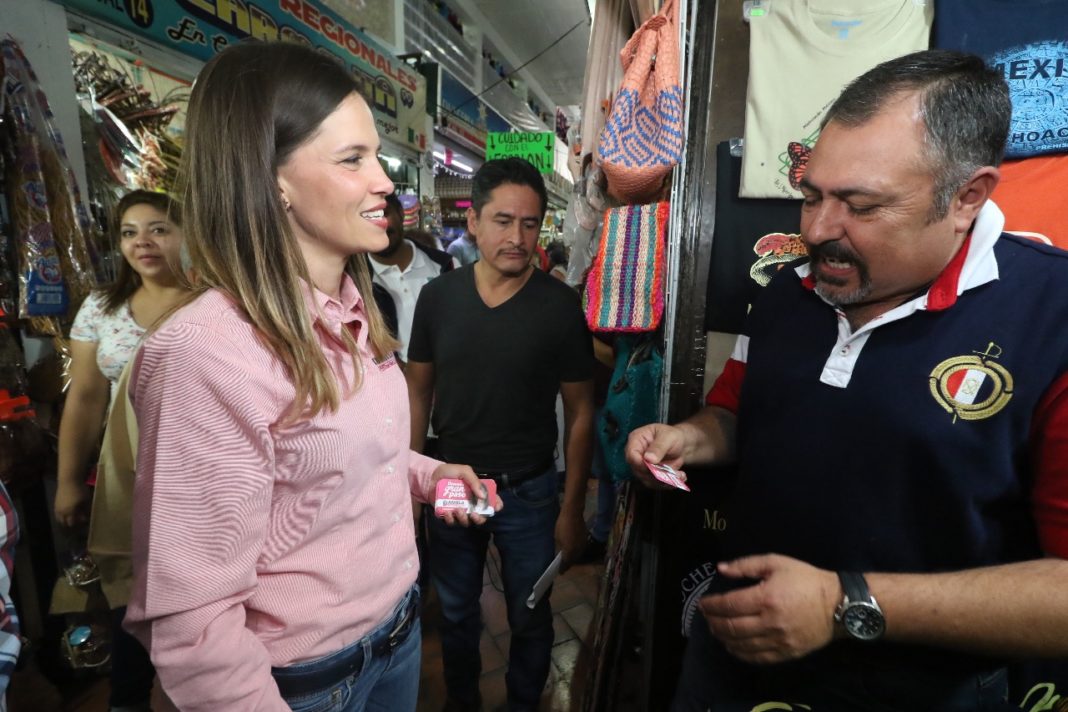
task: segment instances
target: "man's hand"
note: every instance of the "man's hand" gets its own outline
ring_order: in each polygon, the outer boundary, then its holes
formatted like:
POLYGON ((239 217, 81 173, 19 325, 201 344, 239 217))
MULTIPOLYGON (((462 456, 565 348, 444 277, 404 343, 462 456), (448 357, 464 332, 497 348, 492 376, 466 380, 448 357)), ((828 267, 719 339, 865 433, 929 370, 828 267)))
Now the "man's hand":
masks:
POLYGON ((670 485, 661 482, 653 477, 646 464, 664 463, 671 466, 685 479, 685 475, 680 469, 684 462, 685 437, 683 431, 676 426, 654 423, 637 429, 630 433, 625 449, 626 459, 636 477, 648 487, 658 489, 673 489, 670 485))
MULTIPOLYGON (((450 464, 446 463, 441 465, 434 470, 432 481, 436 483, 443 479, 460 479, 464 481, 477 498, 484 501, 488 494, 473 469, 469 465, 450 464)), ((480 525, 486 522, 485 516, 454 511, 445 511, 441 517, 446 524, 466 527, 471 524, 480 525)), ((503 507, 503 501, 497 495, 492 503, 495 512, 499 512, 503 507)))
POLYGON ((827 645, 834 636, 834 611, 841 598, 841 588, 836 574, 781 555, 764 555, 744 558, 718 565, 718 573, 729 578, 749 578, 759 581, 755 585, 726 593, 703 597, 699 605, 713 635, 720 640, 731 654, 746 662, 760 664, 778 663, 802 657, 827 645))
POLYGON ((68 527, 73 527, 88 521, 87 507, 89 500, 89 489, 83 482, 71 482, 59 481, 54 502, 54 516, 61 525, 68 527))
POLYGON ((580 557, 586 544, 588 534, 582 511, 577 508, 573 511, 564 507, 558 516, 555 528, 555 538, 557 550, 563 552, 561 572, 566 570, 575 561, 580 557))

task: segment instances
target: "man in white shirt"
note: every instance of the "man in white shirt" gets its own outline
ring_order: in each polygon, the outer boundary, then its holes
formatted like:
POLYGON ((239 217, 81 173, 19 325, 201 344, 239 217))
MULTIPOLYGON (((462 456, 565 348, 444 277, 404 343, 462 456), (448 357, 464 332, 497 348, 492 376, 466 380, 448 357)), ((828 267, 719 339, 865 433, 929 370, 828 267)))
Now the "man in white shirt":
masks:
POLYGON ((450 243, 446 249, 449 255, 458 260, 460 265, 465 265, 477 262, 480 258, 480 253, 473 236, 466 232, 461 236, 450 243))
POLYGON ((445 252, 426 247, 405 238, 403 234, 403 207, 395 193, 386 197, 386 215, 388 222, 389 245, 380 252, 369 255, 373 276, 373 282, 381 288, 375 290, 375 297, 386 314, 396 313, 395 333, 401 344, 398 354, 402 361, 407 361, 407 350, 417 298, 423 286, 442 273, 460 265, 445 252), (387 298, 392 301, 392 309, 380 302, 387 298))

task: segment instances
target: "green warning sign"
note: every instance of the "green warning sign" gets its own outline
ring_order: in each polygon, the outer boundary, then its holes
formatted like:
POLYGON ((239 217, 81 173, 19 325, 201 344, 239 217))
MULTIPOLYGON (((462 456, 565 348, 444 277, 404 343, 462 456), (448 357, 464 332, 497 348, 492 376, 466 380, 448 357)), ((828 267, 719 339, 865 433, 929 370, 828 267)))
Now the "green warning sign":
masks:
POLYGON ((517 157, 525 159, 539 169, 542 174, 552 174, 554 166, 554 152, 555 134, 551 132, 488 132, 486 142, 486 160, 501 158, 517 157))

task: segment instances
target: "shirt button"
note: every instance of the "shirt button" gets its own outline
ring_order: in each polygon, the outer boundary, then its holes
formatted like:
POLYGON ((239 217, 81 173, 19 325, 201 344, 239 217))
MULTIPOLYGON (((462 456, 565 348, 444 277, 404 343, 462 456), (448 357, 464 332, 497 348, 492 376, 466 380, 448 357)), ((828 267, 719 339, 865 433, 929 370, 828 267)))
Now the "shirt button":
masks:
POLYGON ((414 566, 412 562, 409 558, 408 560, 406 560, 404 564, 406 569, 410 569, 414 566))
POLYGON ((397 514, 393 514, 391 520, 395 523, 399 521, 401 517, 397 514))
POLYGON ((390 427, 393 423, 393 419, 391 417, 387 417, 386 419, 385 417, 385 424, 390 427))
POLYGON ((389 473, 393 473, 395 468, 391 465, 388 465, 386 468, 386 472, 389 473))
POLYGON ((844 355, 848 354, 850 350, 850 346, 845 346, 840 349, 840 354, 844 355))

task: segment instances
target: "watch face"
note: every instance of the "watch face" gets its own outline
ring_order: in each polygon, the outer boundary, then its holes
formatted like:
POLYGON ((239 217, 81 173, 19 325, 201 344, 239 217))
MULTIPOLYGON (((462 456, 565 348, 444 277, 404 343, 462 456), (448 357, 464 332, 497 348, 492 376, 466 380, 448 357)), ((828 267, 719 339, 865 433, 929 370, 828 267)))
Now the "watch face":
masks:
POLYGON ((866 602, 856 602, 848 605, 842 615, 842 622, 847 632, 856 639, 870 641, 881 637, 885 628, 885 620, 883 614, 874 606, 866 602))

